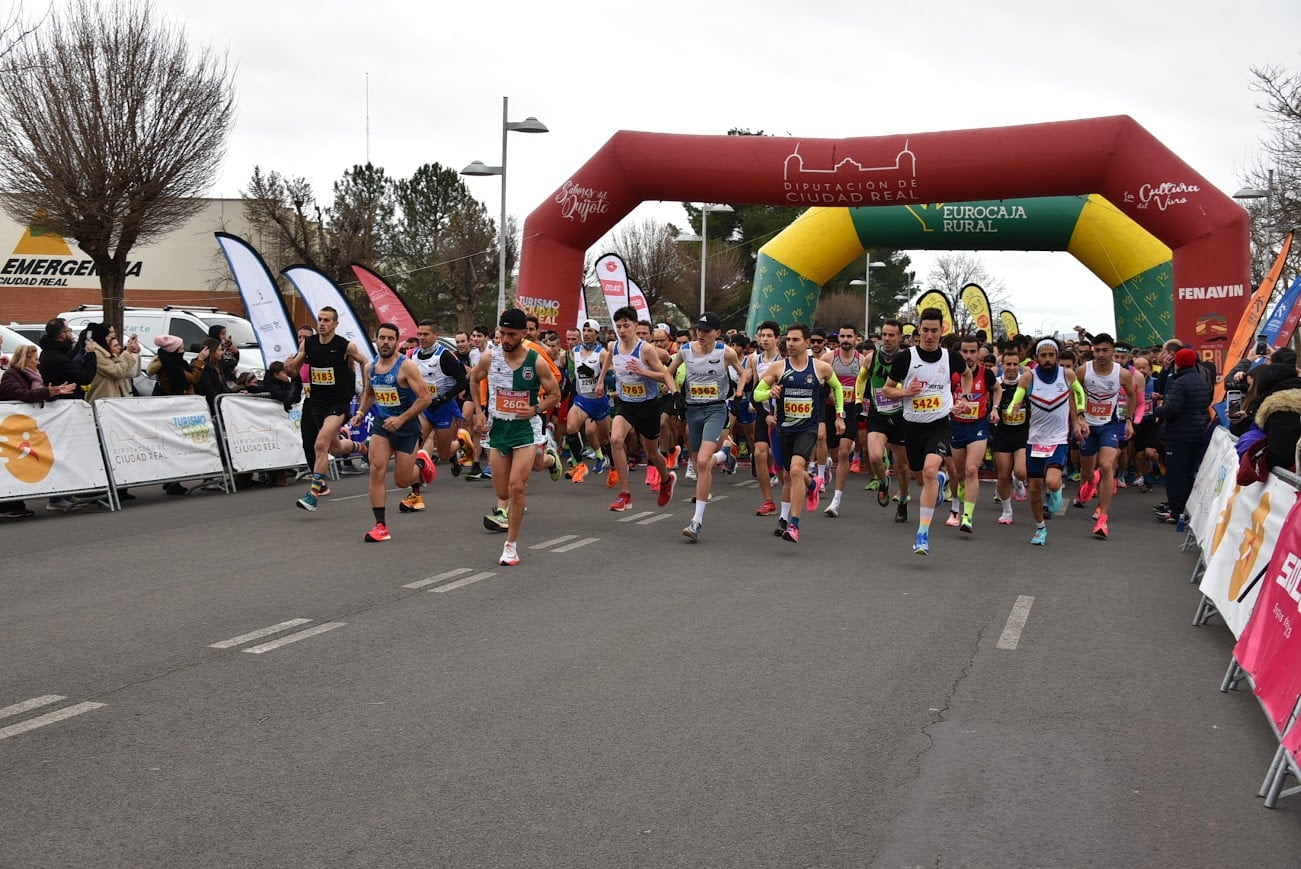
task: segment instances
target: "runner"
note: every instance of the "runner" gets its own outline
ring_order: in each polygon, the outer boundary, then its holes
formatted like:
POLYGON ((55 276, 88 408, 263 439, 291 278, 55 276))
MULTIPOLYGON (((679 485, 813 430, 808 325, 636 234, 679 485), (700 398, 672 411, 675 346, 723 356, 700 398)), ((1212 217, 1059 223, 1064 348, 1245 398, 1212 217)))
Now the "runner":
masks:
MULTIPOLYGON (((425 319, 417 324, 417 347, 410 357, 418 369, 431 400, 420 415, 421 444, 426 454, 432 455, 430 447, 435 447, 439 459, 448 461, 453 477, 461 475, 461 468, 457 453, 458 442, 469 456, 474 452, 473 439, 460 427, 464 420, 459 400, 469 386, 466 370, 455 353, 439 342, 439 327, 433 320, 425 319)), ((400 512, 417 512, 425 509, 421 491, 424 474, 411 485, 411 491, 399 504, 400 512)), ((436 462, 430 480, 436 476, 436 462)))
POLYGON ((1002 373, 995 390, 994 408, 992 412, 993 426, 991 445, 994 454, 997 477, 997 496, 1003 511, 997 523, 1009 526, 1013 521, 1013 500, 1024 501, 1026 497, 1026 478, 1027 414, 1025 408, 1018 408, 1015 413, 1007 413, 1022 374, 1019 350, 1016 345, 1006 345, 1002 357, 1002 373))
MULTIPOLYGON (((960 352, 972 377, 971 390, 955 397, 965 398, 965 407, 953 411, 953 459, 956 473, 963 476, 953 499, 950 519, 945 523, 950 526, 959 526, 961 532, 972 533, 974 511, 979 492, 979 472, 985 456, 989 435, 990 398, 995 386, 995 375, 980 362, 980 343, 977 337, 965 334, 959 342, 960 352)), ((953 388, 955 392, 961 388, 960 375, 954 373, 953 388)))
POLYGON ((658 505, 662 507, 670 503, 677 473, 668 471, 658 447, 660 427, 660 405, 658 399, 661 389, 670 393, 675 392, 674 381, 660 361, 659 351, 636 337, 636 312, 631 306, 624 306, 613 313, 617 337, 605 355, 599 379, 598 396, 605 396, 605 375, 613 369, 618 391, 618 408, 612 425, 611 446, 620 492, 609 508, 613 511, 627 511, 632 505, 626 443, 630 434, 635 433, 640 437, 647 459, 660 476, 658 505))
MULTIPOLYGON (((755 411, 754 434, 751 461, 763 500, 755 515, 760 516, 770 516, 779 513, 779 508, 773 498, 771 471, 774 463, 771 448, 772 441, 775 436, 774 404, 771 400, 760 401, 754 397, 751 389, 751 400, 755 411)), ((774 363, 781 359, 777 346, 777 333, 779 326, 776 321, 768 320, 760 323, 756 330, 756 340, 759 349, 753 356, 752 367, 755 374, 755 382, 774 363)))
POLYGON ((865 488, 876 491, 878 505, 885 508, 889 503, 889 478, 886 473, 885 454, 889 445, 894 478, 897 482, 899 503, 895 516, 895 523, 908 522, 909 482, 910 474, 904 440, 903 400, 887 398, 883 391, 892 365, 901 349, 902 325, 898 320, 890 319, 883 322, 880 348, 868 348, 859 376, 856 393, 861 394, 867 410, 867 435, 868 457, 873 479, 865 488))
POLYGON ((337 334, 338 311, 326 305, 318 314, 316 334, 300 338, 299 351, 285 361, 285 368, 296 372, 305 362, 309 369, 310 393, 304 403, 301 424, 304 442, 312 441, 314 450, 313 473, 311 489, 295 503, 304 510, 315 512, 318 506, 318 498, 328 493, 325 479, 331 455, 348 456, 365 453, 364 445, 349 439, 339 439, 339 430, 348 416, 348 412, 355 390, 354 364, 365 367, 367 359, 353 342, 337 334))
POLYGON ((679 368, 685 368, 685 378, 683 382, 689 442, 696 451, 695 466, 697 475, 693 518, 682 533, 693 542, 698 541, 703 525, 703 516, 711 495, 713 470, 716 465, 724 465, 729 473, 734 473, 737 460, 730 446, 719 447, 728 412, 727 404, 732 392, 732 372, 736 374, 737 382, 743 382, 744 373, 734 348, 718 339, 722 324, 718 315, 712 312, 703 312, 696 324, 696 339, 678 350, 669 366, 668 375, 675 379, 679 368))
POLYGON ((418 363, 398 354, 399 334, 396 324, 382 323, 376 330, 377 360, 367 367, 362 396, 357 410, 351 420, 353 426, 359 425, 373 405, 377 416, 370 429, 369 467, 369 494, 376 525, 363 537, 366 542, 380 542, 392 539, 386 524, 385 506, 387 469, 390 458, 395 458, 394 482, 399 487, 411 485, 418 480, 428 483, 434 479, 434 463, 427 452, 421 448, 422 417, 434 397, 427 386, 418 363))
POLYGON ((829 361, 833 371, 842 388, 844 425, 843 436, 838 433, 834 422, 836 411, 829 397, 823 407, 828 449, 835 457, 835 484, 831 502, 824 512, 827 517, 839 517, 844 488, 850 472, 862 405, 856 390, 856 383, 863 366, 863 356, 856 348, 858 337, 856 327, 847 323, 841 325, 837 334, 837 346, 829 361))
POLYGON ((944 317, 938 308, 928 307, 921 312, 916 334, 918 345, 896 355, 881 393, 888 399, 903 400, 904 437, 909 467, 919 476, 922 487, 919 526, 913 550, 914 554, 929 555, 929 527, 947 482, 947 476, 941 469, 945 458, 951 454, 951 411, 965 409, 965 398, 954 398, 953 373, 960 372, 961 395, 971 393, 973 377, 960 353, 952 348, 945 350, 939 346, 944 317))
POLYGON ((542 359, 538 351, 523 345, 527 320, 523 310, 512 308, 503 312, 500 321, 500 348, 486 351, 471 374, 470 394, 476 431, 488 433, 492 474, 498 505, 485 519, 485 526, 494 531, 501 523, 502 502, 509 502, 506 510, 507 536, 499 562, 512 567, 520 562, 516 546, 526 507, 525 492, 529 474, 536 469, 549 469, 553 481, 560 479, 563 468, 558 453, 552 448, 545 448, 546 440, 542 419, 560 400, 559 384, 548 360, 542 359), (480 401, 479 385, 485 382, 488 386, 488 413, 485 418, 480 401))
POLYGON ((1082 392, 1073 373, 1058 363, 1058 344, 1054 338, 1044 338, 1035 346, 1037 367, 1022 374, 1006 413, 1011 417, 1018 412, 1024 399, 1030 401, 1030 410, 1027 435, 1028 446, 1027 473, 1029 478, 1031 510, 1036 522, 1036 529, 1030 541, 1033 545, 1046 545, 1047 533, 1045 517, 1045 502, 1050 515, 1060 512, 1062 505, 1063 470, 1067 461, 1068 443, 1072 430, 1072 413, 1075 418, 1075 432, 1083 438, 1088 432, 1082 409, 1082 392))
POLYGON ((1080 372, 1084 396, 1084 417, 1089 429, 1080 444, 1082 483, 1074 503, 1075 507, 1085 507, 1095 493, 1099 495, 1099 505, 1092 534, 1101 540, 1109 538, 1108 519, 1110 505, 1115 489, 1116 462, 1122 436, 1127 442, 1133 435, 1133 424, 1137 403, 1137 390, 1130 372, 1114 362, 1114 339, 1106 332, 1093 337, 1093 359, 1085 363, 1080 372), (1119 411, 1121 390, 1126 394, 1123 411, 1119 411))
POLYGON ((808 511, 817 510, 819 489, 810 476, 809 466, 817 446, 818 428, 822 423, 823 390, 828 387, 834 396, 835 413, 833 429, 839 436, 845 433, 845 417, 841 384, 829 363, 816 359, 809 351, 810 330, 806 324, 795 324, 787 327, 786 340, 787 358, 774 363, 766 369, 755 389, 755 400, 762 402, 771 399, 776 402, 776 425, 780 457, 787 474, 783 483, 781 513, 774 534, 790 542, 798 542, 800 517, 806 500, 808 511))
POLYGON ((600 326, 596 320, 588 319, 583 322, 580 333, 583 341, 569 350, 570 376, 575 390, 572 404, 567 415, 567 443, 571 456, 571 469, 569 474, 574 483, 581 483, 589 470, 583 459, 583 443, 580 435, 585 433, 587 442, 593 449, 598 474, 602 472, 606 463, 604 450, 610 449, 610 402, 598 389, 600 372, 606 368, 609 354, 598 341, 600 326))

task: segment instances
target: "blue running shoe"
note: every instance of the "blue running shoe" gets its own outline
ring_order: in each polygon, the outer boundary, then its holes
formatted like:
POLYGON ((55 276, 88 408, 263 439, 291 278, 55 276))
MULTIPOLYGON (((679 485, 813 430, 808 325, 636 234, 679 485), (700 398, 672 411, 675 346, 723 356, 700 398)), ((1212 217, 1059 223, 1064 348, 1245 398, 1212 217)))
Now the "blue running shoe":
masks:
POLYGON ((1046 545, 1047 533, 1047 527, 1042 528, 1037 528, 1034 533, 1030 542, 1033 545, 1043 546, 1046 545))
POLYGON ((598 476, 605 473, 608 468, 608 460, 603 454, 596 462, 594 470, 594 474, 598 476))
POLYGON ((929 556, 929 536, 928 532, 918 531, 913 549, 913 553, 918 555, 929 556))
POLYGON ((948 475, 944 471, 940 471, 937 476, 938 493, 936 505, 937 508, 941 502, 949 499, 947 494, 948 482, 948 475))
POLYGON ((309 491, 306 495, 296 501, 297 506, 310 512, 316 512, 318 504, 317 495, 309 491))
POLYGON ((1062 489, 1055 491, 1049 491, 1046 495, 1045 504, 1051 513, 1056 514, 1061 512, 1063 508, 1063 502, 1062 489))

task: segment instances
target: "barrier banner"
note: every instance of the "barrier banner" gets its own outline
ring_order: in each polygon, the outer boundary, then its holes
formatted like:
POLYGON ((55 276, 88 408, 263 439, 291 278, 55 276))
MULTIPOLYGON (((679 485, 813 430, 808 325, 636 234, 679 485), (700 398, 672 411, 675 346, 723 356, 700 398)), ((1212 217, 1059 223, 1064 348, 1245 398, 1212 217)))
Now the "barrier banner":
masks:
POLYGON ((39 405, 22 402, 0 402, 0 500, 14 500, 97 490, 107 491, 109 484, 92 409, 86 402, 78 400, 56 400, 39 405))
MULTIPOLYGON (((1301 692, 1301 502, 1294 497, 1262 583, 1256 609, 1235 646, 1234 655, 1241 666, 1251 675, 1255 693, 1279 733, 1286 726, 1301 692)), ((1291 735, 1295 740, 1297 729, 1294 725, 1291 735)))
POLYGON ((232 471, 238 473, 296 467, 304 463, 301 435, 301 404, 286 413, 281 402, 252 395, 228 394, 218 397, 218 408, 232 471))
POLYGON ((186 395, 139 398, 132 397, 103 399, 95 403, 94 408, 114 485, 119 487, 172 480, 224 476, 225 472, 217 443, 217 434, 204 397, 186 395))
POLYGON ((1213 430, 1211 439, 1195 479, 1193 488, 1185 507, 1191 520, 1189 524, 1195 538, 1209 559, 1206 545, 1214 525, 1214 519, 1223 508, 1236 483, 1238 460, 1236 449, 1236 439, 1224 428, 1218 427, 1213 430))
POLYGON ((1245 628, 1260 590, 1260 582, 1251 585, 1257 573, 1266 567, 1295 498, 1295 488, 1272 475, 1267 482, 1243 487, 1226 485, 1225 490, 1231 489, 1223 508, 1213 515, 1214 525, 1208 541, 1202 544, 1207 567, 1198 588, 1214 604, 1235 637, 1240 636, 1245 628))

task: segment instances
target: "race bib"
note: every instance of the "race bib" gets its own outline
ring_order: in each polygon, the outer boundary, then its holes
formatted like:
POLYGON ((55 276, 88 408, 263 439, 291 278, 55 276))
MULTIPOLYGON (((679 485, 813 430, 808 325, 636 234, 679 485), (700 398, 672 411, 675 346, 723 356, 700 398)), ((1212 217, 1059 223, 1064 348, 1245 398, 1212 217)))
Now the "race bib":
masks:
POLYGON ((502 418, 512 419, 525 418, 532 415, 531 398, 529 391, 513 390, 497 390, 495 404, 496 415, 502 418))
POLYGON ((579 394, 586 395, 594 394, 598 383, 597 377, 584 377, 580 376, 577 380, 577 390, 579 394))
POLYGON ((1006 413, 1001 418, 1002 422, 1007 425, 1018 425, 1023 424, 1026 420, 1026 411, 1023 405, 1015 411, 1006 413))
POLYGON ((438 394, 438 389, 437 384, 433 383, 427 383, 428 390, 431 397, 436 397, 438 394))
POLYGON ((696 401, 703 401, 718 400, 720 397, 719 389, 717 384, 705 384, 701 385, 689 385, 688 399, 696 401))
POLYGON ((930 412, 941 411, 943 404, 942 397, 938 395, 920 395, 911 397, 911 407, 914 412, 930 412))
POLYGON ((1047 458, 1052 456, 1057 450, 1057 445, 1049 444, 1035 444, 1031 446, 1030 455, 1035 458, 1047 458))
POLYGON ((380 405, 386 407, 395 407, 401 404, 399 393, 396 387, 388 386, 373 387, 376 402, 380 405))
POLYGON ((877 410, 883 413, 888 413, 898 410, 902 405, 902 399, 890 399, 885 396, 883 388, 873 389, 874 403, 877 410))
POLYGON ((647 395, 647 390, 645 384, 639 382, 637 383, 620 383, 620 393, 622 397, 630 399, 644 399, 647 395))
POLYGON ((310 370, 310 380, 313 385, 332 386, 336 383, 335 376, 335 372, 333 368, 322 368, 312 367, 310 370))
POLYGON ((1113 410, 1113 405, 1109 402, 1100 402, 1091 400, 1086 402, 1085 411, 1086 414, 1093 417, 1110 417, 1113 410))
POLYGON ((784 417, 789 420, 800 419, 806 419, 811 417, 813 409, 813 403, 811 399, 807 398, 784 398, 782 404, 784 417))
POLYGON ((966 422, 978 421, 980 418, 979 412, 980 408, 978 403, 968 403, 964 410, 959 411, 955 409, 953 415, 955 419, 966 422))

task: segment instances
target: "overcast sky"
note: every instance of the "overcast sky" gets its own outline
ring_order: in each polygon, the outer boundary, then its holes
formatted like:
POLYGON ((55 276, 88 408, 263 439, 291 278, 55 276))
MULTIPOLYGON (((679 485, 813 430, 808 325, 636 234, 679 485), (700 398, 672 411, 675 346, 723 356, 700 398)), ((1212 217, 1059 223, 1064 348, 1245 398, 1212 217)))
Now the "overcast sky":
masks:
MULTIPOLYGON (((522 220, 618 129, 715 135, 737 126, 779 135, 837 138, 1031 123, 1128 113, 1212 183, 1232 194, 1255 158, 1263 121, 1249 86, 1249 67, 1270 64, 1301 71, 1301 0, 1091 0, 1073 5, 1015 0, 905 4, 835 0, 723 2, 668 0, 637 4, 506 0, 480 4, 394 2, 157 0, 161 9, 185 25, 192 39, 226 51, 237 66, 238 116, 221 180, 211 194, 235 197, 256 166, 310 178, 323 201, 344 169, 367 158, 367 75, 369 79, 369 159, 400 178, 427 161, 459 169, 473 160, 500 162, 501 96, 510 96, 510 121, 534 115, 550 127, 549 135, 510 134, 508 210, 522 220)), ((1096 329, 1113 327, 1110 290, 1066 253, 981 253, 992 274, 1003 280, 1026 331, 1068 327, 1079 320, 1096 329)), ((687 226, 680 205, 644 204, 627 221, 653 216, 687 226)), ((471 190, 498 213, 499 178, 468 178, 471 190)), ((912 254, 919 278, 928 273, 933 254, 912 254)))

